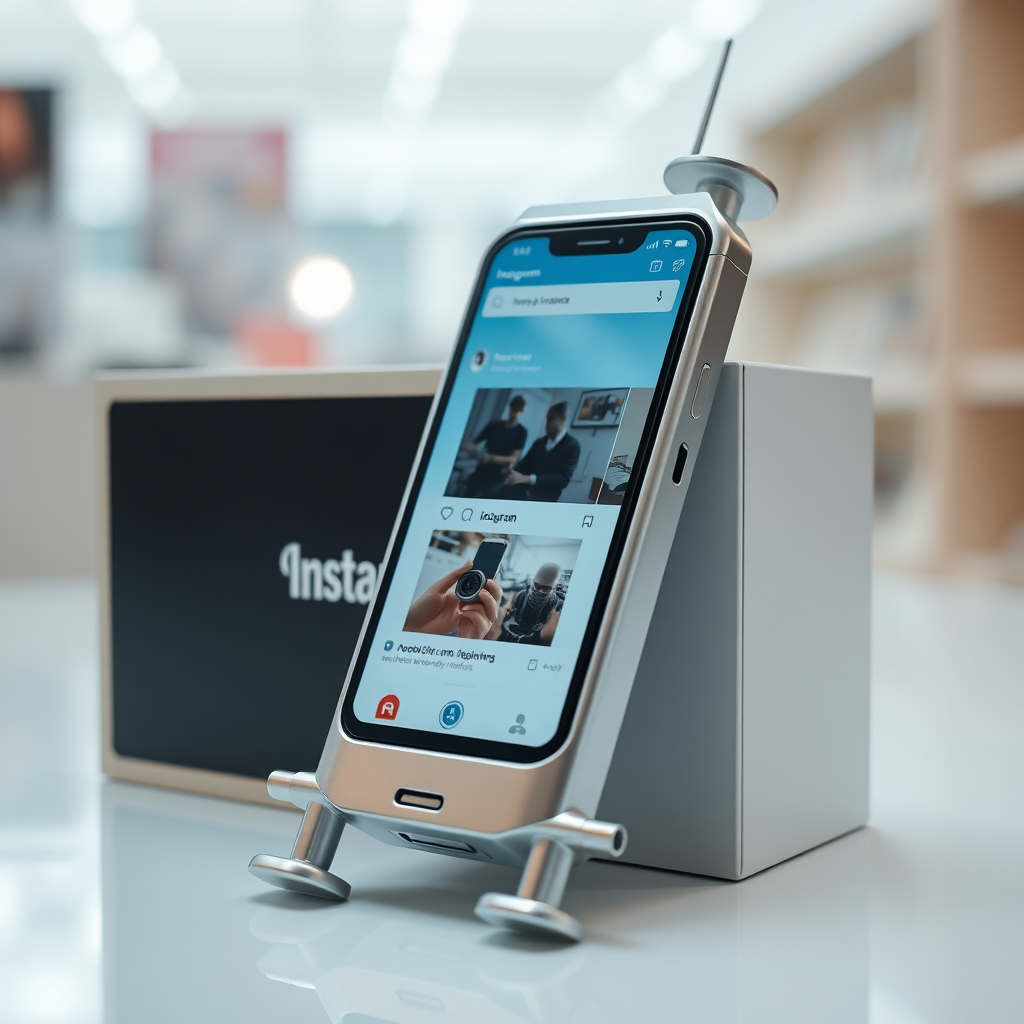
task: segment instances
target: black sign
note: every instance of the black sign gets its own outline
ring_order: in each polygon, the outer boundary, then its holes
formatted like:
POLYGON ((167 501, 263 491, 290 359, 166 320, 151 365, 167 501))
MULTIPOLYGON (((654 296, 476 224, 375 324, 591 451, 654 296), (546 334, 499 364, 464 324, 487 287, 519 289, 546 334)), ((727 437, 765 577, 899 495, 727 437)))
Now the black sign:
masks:
POLYGON ((261 778, 275 769, 315 770, 397 513, 431 401, 427 396, 408 397, 141 402, 116 402, 110 409, 110 531, 114 749, 123 756, 261 778))

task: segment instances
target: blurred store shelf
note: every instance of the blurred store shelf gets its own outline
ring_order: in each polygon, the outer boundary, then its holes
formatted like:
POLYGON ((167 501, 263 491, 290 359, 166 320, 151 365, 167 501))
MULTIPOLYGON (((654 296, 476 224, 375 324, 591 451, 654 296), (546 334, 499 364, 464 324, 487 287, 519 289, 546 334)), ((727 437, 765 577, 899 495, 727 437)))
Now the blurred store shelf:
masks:
POLYGON ((980 406, 1024 406, 1024 349, 1010 349, 978 352, 963 355, 960 359, 958 378, 959 395, 963 401, 980 406))
POLYGON ((900 188, 864 195, 838 209, 800 213, 762 234, 757 254, 757 273, 762 278, 820 280, 842 278, 891 266, 910 265, 923 233, 933 219, 934 203, 926 188, 900 188))
POLYGON ((1024 136, 981 150, 964 159, 962 167, 963 196, 966 202, 972 206, 981 207, 992 205, 1024 206, 1024 136))
POLYGON ((934 399, 935 391, 935 376, 932 368, 918 359, 890 357, 874 371, 873 379, 873 394, 876 413, 880 415, 907 415, 923 413, 934 399))
POLYGON ((1019 581, 1024 544, 1024 311, 1024 253, 1019 244, 1024 218, 1024 8, 992 0, 949 0, 942 4, 908 5, 870 31, 836 46, 786 91, 763 101, 747 118, 753 161, 778 183, 782 197, 777 217, 749 231, 756 252, 747 306, 760 314, 741 321, 749 339, 756 333, 758 358, 873 372, 876 415, 876 557, 879 562, 1019 581))
POLYGON ((915 55, 919 38, 936 19, 938 4, 929 0, 915 0, 909 3, 894 5, 891 11, 861 32, 834 45, 803 67, 795 79, 748 106, 745 120, 749 134, 758 139, 772 135, 793 139, 806 138, 895 95, 903 95, 913 91, 916 76, 915 55))

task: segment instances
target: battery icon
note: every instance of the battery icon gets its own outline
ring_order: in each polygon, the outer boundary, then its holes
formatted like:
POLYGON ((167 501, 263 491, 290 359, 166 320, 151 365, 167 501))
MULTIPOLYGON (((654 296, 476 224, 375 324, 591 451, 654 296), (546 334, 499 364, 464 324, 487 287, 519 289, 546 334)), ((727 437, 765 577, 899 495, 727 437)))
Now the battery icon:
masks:
POLYGON ((680 239, 675 242, 675 247, 688 247, 688 239, 680 239))

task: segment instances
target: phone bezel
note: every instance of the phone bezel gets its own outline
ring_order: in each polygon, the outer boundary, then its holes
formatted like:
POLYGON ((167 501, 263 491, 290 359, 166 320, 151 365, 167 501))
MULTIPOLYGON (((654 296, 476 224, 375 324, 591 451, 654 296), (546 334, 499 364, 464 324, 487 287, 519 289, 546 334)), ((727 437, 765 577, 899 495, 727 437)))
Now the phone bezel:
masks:
MULTIPOLYGON (((575 715, 616 571, 636 508, 639 481, 646 477, 654 438, 682 352, 701 282, 704 278, 712 237, 711 228, 701 216, 690 213, 637 219, 614 218, 581 225, 526 227, 511 230, 492 243, 482 262, 450 364, 395 537, 390 558, 381 577, 359 649, 355 653, 340 713, 340 724, 349 738, 387 745, 522 764, 536 763, 552 756, 566 741, 575 715), (639 453, 618 517, 555 734, 541 747, 364 722, 354 715, 354 700, 405 539, 455 380, 457 369, 461 364, 494 259, 511 241, 604 230, 617 227, 650 231, 685 227, 693 232, 698 247, 666 349, 666 354, 641 438, 639 453)), ((596 259, 605 253, 592 253, 596 259)))

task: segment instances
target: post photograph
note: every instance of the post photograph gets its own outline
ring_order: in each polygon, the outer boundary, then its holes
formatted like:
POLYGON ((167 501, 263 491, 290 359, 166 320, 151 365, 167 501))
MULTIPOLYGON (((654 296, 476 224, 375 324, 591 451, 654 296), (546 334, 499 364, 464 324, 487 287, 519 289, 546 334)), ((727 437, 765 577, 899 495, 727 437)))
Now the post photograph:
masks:
POLYGON ((581 544, 581 540, 438 530, 432 536, 404 625, 404 631, 549 647, 555 636, 581 544))
MULTIPOLYGON (((621 500, 633 461, 618 439, 628 423, 631 432, 642 431, 653 394, 652 389, 533 389, 480 389, 476 393, 445 492, 450 497, 593 504, 600 501, 613 458, 618 456, 614 478, 621 500)), ((639 435, 628 443, 635 449, 639 435)))

